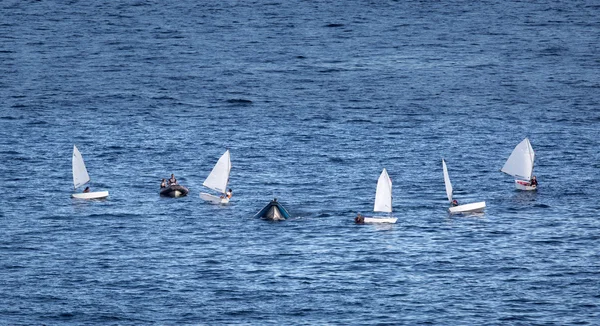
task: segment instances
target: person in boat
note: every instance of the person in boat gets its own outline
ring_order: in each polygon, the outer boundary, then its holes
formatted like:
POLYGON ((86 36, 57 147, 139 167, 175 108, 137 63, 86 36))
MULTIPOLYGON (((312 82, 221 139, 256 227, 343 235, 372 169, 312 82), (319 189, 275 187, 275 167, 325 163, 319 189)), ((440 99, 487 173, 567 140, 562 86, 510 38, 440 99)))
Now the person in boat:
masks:
POLYGON ((536 176, 532 176, 531 181, 530 179, 530 183, 531 187, 537 187, 538 184, 536 176))
POLYGON ((169 182, 169 185, 176 185, 177 183, 177 181, 175 177, 174 178, 174 174, 171 174, 171 177, 168 182, 169 182))
POLYGON ((457 200, 455 199, 453 199, 451 204, 453 205, 451 206, 458 206, 459 205, 457 200))
POLYGON ((230 199, 232 196, 232 190, 230 187, 227 192, 222 196, 221 197, 221 198, 225 198, 230 199))
POLYGON ((358 224, 364 224, 364 216, 362 216, 359 212, 355 218, 355 223, 358 224))
POLYGON ((163 189, 161 188, 165 188, 167 187, 166 180, 163 178, 161 182, 160 188, 163 189))
POLYGON ((87 187, 83 190, 83 193, 89 193, 91 191, 89 186, 87 187))

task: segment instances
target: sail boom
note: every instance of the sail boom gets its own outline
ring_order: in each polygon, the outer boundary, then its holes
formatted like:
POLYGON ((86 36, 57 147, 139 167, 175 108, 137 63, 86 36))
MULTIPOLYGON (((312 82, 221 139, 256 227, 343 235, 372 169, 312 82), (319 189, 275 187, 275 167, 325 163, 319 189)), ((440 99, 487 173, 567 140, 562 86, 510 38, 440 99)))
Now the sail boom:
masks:
POLYGON ((515 177, 513 178, 521 180, 525 180, 529 181, 531 178, 531 173, 529 176, 525 176, 516 174, 512 174, 502 170, 501 172, 503 172, 509 175, 515 177))
POLYGON ((83 183, 79 183, 75 185, 74 184, 74 189, 76 189, 90 182, 88 181, 90 180, 87 181, 83 183))
POLYGON ((219 188, 215 187, 210 187, 205 184, 203 184, 205 187, 215 191, 219 193, 225 194, 226 193, 226 189, 219 188))

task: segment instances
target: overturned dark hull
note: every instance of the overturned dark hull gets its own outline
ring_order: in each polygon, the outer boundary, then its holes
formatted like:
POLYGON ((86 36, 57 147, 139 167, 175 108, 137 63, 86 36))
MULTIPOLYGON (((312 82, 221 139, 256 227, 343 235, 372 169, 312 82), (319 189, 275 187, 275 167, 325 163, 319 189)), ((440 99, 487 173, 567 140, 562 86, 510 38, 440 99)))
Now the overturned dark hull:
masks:
POLYGON ((268 204, 255 215, 255 217, 260 218, 276 221, 288 219, 290 218, 290 215, 286 209, 276 200, 273 200, 268 204))
POLYGON ((189 192, 189 191, 186 187, 179 185, 172 185, 167 187, 160 190, 160 195, 166 197, 173 197, 173 198, 177 197, 186 196, 189 192))

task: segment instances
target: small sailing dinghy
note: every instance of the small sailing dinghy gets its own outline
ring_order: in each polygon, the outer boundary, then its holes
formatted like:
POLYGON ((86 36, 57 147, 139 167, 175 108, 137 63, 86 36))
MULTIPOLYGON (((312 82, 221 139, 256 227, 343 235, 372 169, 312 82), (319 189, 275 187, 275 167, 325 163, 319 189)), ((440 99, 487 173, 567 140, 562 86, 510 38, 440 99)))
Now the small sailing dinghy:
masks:
MULTIPOLYGON (((486 208, 485 200, 481 202, 471 203, 462 205, 452 206, 448 209, 451 214, 481 212, 486 208)), ((443 170, 444 180, 448 201, 452 204, 453 202, 453 188, 450 180, 445 161, 442 159, 443 170)))
POLYGON ((530 142, 528 138, 526 138, 516 146, 500 171, 515 177, 515 187, 519 190, 526 190, 528 191, 537 189, 537 180, 534 175, 532 178, 535 155, 530 142))
MULTIPOLYGON (((72 172, 73 176, 74 190, 86 184, 91 180, 88 173, 83 159, 81 154, 74 144, 73 150, 72 163, 72 172)), ((73 198, 82 199, 101 199, 105 198, 109 196, 109 191, 100 191, 98 192, 90 192, 74 193, 70 196, 73 198)))
POLYGON ((357 223, 396 223, 397 218, 391 217, 392 210, 392 182, 388 174, 386 169, 384 168, 378 180, 377 185, 374 207, 374 212, 380 212, 389 213, 390 217, 363 217, 359 215, 356 220, 357 223))
POLYGON ((217 196, 207 193, 200 193, 200 198, 213 204, 228 204, 231 196, 231 194, 227 189, 231 168, 230 151, 226 149, 226 152, 221 156, 204 182, 203 185, 208 188, 221 193, 221 195, 217 196))
POLYGON ((290 215, 286 209, 277 201, 277 198, 275 198, 272 200, 253 217, 257 218, 261 218, 275 221, 279 221, 289 219, 290 215))

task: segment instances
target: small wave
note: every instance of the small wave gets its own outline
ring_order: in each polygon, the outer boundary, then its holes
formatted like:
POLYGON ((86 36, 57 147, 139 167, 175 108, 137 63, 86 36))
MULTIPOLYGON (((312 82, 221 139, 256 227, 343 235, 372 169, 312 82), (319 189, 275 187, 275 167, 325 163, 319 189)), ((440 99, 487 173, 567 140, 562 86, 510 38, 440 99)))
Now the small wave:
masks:
POLYGON ((176 100, 176 99, 170 96, 164 95, 160 96, 151 97, 153 98, 151 99, 158 100, 176 100))
POLYGON ((507 272, 518 271, 529 272, 531 271, 529 268, 517 266, 504 266, 506 267, 501 267, 497 269, 497 272, 507 272))
POLYGON ((225 102, 232 104, 245 104, 243 105, 252 104, 253 102, 253 101, 246 99, 229 99, 225 102))
POLYGON ((549 208, 552 207, 546 204, 535 204, 534 207, 545 208, 549 208))
POLYGON ((107 213, 105 214, 91 214, 87 215, 87 217, 92 218, 116 218, 121 219, 128 218, 126 219, 133 218, 137 218, 145 216, 142 214, 122 213, 107 213))
POLYGON ((149 4, 145 1, 138 1, 131 3, 132 8, 133 7, 146 6, 150 6, 150 4, 149 4))
POLYGON ((339 72, 343 71, 342 69, 330 68, 326 69, 322 69, 317 71, 320 73, 328 73, 339 72))
POLYGON ((22 118, 19 118, 11 116, 2 116, 1 118, 0 116, 0 120, 17 120, 22 118))
POLYGON ((48 122, 40 120, 36 120, 36 121, 29 122, 28 125, 47 125, 48 123, 48 122))
POLYGON ((326 25, 325 26, 325 27, 332 28, 343 27, 344 25, 345 24, 337 23, 330 23, 326 25))
POLYGON ((541 50, 540 52, 544 55, 557 56, 561 54, 562 52, 566 52, 567 50, 567 48, 559 46, 552 46, 541 50))
POLYGON ((64 313, 60 313, 59 312, 58 317, 63 318, 68 318, 75 317, 75 314, 66 312, 62 312, 64 313))
POLYGON ((189 75, 185 75, 183 76, 174 76, 166 77, 167 79, 175 81, 185 81, 197 79, 199 77, 189 75))
POLYGON ((565 241, 557 239, 545 239, 543 240, 530 240, 529 242, 534 244, 553 245, 560 245, 565 243, 565 241))
POLYGON ((354 119, 350 119, 345 122, 352 123, 372 123, 373 121, 369 119, 356 118, 354 119))

